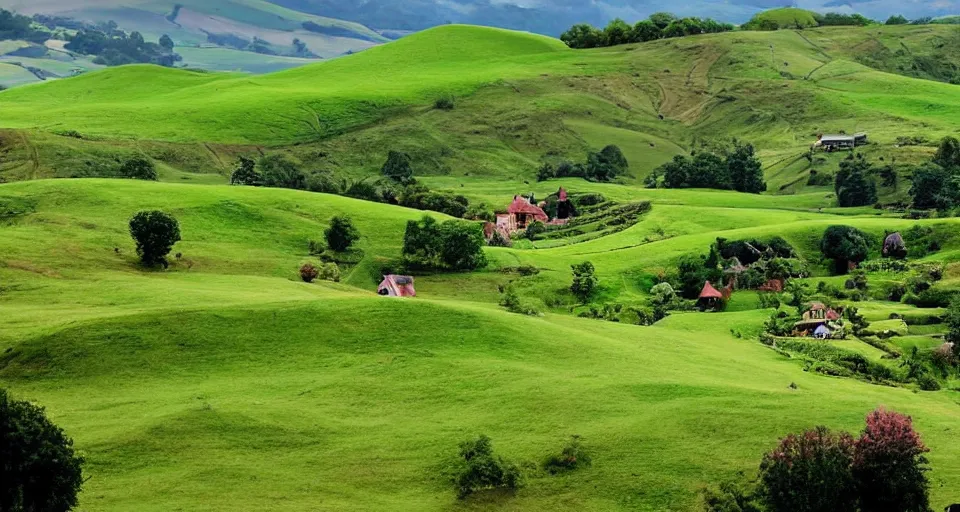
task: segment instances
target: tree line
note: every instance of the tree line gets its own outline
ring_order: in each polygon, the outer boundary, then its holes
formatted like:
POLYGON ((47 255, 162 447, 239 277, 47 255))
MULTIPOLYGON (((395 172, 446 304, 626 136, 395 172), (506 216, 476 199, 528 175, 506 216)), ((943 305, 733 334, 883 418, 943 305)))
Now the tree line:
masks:
POLYGON ((678 155, 671 161, 657 168, 646 180, 646 187, 651 188, 661 187, 668 188, 708 188, 753 193, 761 193, 767 189, 761 164, 752 145, 734 140, 731 147, 715 151, 705 149, 696 152, 690 157, 678 155))
POLYGON ((619 18, 613 20, 602 30, 585 23, 575 25, 561 35, 560 39, 570 47, 579 49, 611 46, 701 34, 725 32, 734 30, 734 25, 715 21, 709 18, 703 19, 696 17, 679 18, 673 14, 665 12, 659 12, 632 25, 619 18))

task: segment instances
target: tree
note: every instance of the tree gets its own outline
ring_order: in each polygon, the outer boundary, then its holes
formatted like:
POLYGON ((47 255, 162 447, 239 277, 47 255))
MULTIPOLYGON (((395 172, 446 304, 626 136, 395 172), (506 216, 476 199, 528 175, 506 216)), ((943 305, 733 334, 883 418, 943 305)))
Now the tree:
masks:
POLYGON ((536 240, 538 236, 546 232, 546 227, 544 223, 539 221, 534 221, 527 226, 525 233, 526 238, 532 241, 536 240))
POLYGON ((940 143, 934 157, 933 162, 947 170, 951 170, 955 168, 960 168, 960 142, 957 138, 947 136, 940 143))
POLYGON ((905 25, 909 23, 909 20, 902 15, 892 15, 886 20, 885 25, 905 25))
POLYGON ((572 265, 573 281, 571 285, 571 290, 576 297, 583 303, 587 302, 593 293, 598 283, 598 279, 596 278, 594 265, 591 262, 587 261, 582 263, 572 265))
POLYGON ((837 273, 843 274, 847 272, 850 262, 858 263, 866 259, 869 251, 868 235, 852 226, 840 225, 835 225, 827 228, 821 240, 821 251, 824 256, 835 261, 835 269, 837 273))
POLYGON ((649 16, 648 20, 649 19, 658 29, 663 30, 672 23, 677 20, 676 16, 671 13, 665 12, 658 12, 649 16))
POLYGON ((641 20, 634 25, 632 39, 637 42, 645 42, 659 39, 661 36, 661 31, 652 21, 646 20, 641 20))
POLYGON ((463 216, 464 219, 471 220, 491 222, 495 222, 495 213, 484 203, 479 203, 469 206, 463 216))
POLYGON ((153 211, 142 211, 135 214, 129 223, 129 229, 132 237, 136 243, 136 251, 144 265, 151 266, 159 263, 165 267, 168 265, 165 258, 170 252, 174 244, 182 239, 178 221, 173 217, 161 211, 155 210, 153 211))
POLYGON ((595 28, 588 24, 577 24, 572 27, 561 35, 560 39, 570 47, 580 49, 589 48, 593 48, 601 46, 602 40, 602 34, 595 28))
POLYGON ((263 186, 295 189, 302 190, 306 188, 306 177, 300 170, 297 164, 283 155, 277 154, 261 157, 257 165, 264 184, 263 186))
POLYGON ((409 183, 413 178, 413 171, 411 165, 411 159, 409 155, 405 153, 391 150, 388 154, 388 158, 382 168, 382 174, 396 182, 403 183, 409 183))
POLYGON ((734 189, 741 192, 756 193, 766 191, 767 185, 764 180, 764 175, 761 163, 755 155, 754 147, 750 144, 745 144, 735 141, 733 150, 727 155, 726 166, 734 189))
POLYGON ((855 156, 851 154, 840 163, 840 167, 835 179, 835 189, 840 207, 865 206, 874 204, 877 200, 877 192, 875 183, 871 176, 874 170, 872 165, 860 153, 855 156))
POLYGON ((832 434, 826 427, 818 427, 798 435, 792 434, 781 440, 778 447, 764 456, 760 466, 760 492, 770 512, 835 512, 856 510, 857 499, 855 482, 851 468, 854 454, 854 439, 847 433, 832 434))
POLYGON ((951 302, 944 319, 944 323, 948 326, 948 331, 946 337, 946 341, 954 343, 954 350, 957 355, 960 356, 960 296, 951 302))
POLYGON ((599 153, 590 153, 588 156, 586 177, 593 180, 603 182, 609 181, 628 170, 629 165, 625 157, 619 147, 614 145, 608 145, 602 149, 599 153))
POLYGON ((603 32, 603 46, 614 46, 633 42, 632 38, 633 34, 632 27, 620 18, 616 18, 609 23, 603 32))
POLYGON ((411 220, 407 222, 403 243, 402 252, 406 261, 416 266, 429 267, 436 265, 436 259, 441 251, 442 241, 439 223, 432 217, 425 215, 418 221, 411 220))
POLYGON ((83 458, 75 453, 72 440, 46 417, 44 409, 25 401, 12 400, 5 389, 0 388, 0 470, 0 511, 44 511, 55 512, 68 511, 77 505, 77 497, 83 483, 82 472, 83 458))
POLYGON ((684 188, 689 186, 691 167, 689 159, 682 155, 675 155, 673 159, 660 167, 656 172, 663 175, 663 183, 666 188, 684 188))
POLYGON ((262 184, 262 177, 255 171, 255 162, 251 159, 241 156, 239 159, 238 167, 232 172, 230 183, 233 185, 258 186, 262 184))
POLYGON ((120 169, 121 175, 127 178, 155 181, 158 179, 157 171, 154 162, 145 156, 139 155, 135 155, 124 162, 120 169))
POLYGON ((929 451, 913 428, 911 418, 895 412, 878 409, 867 416, 865 429, 855 444, 855 456, 853 462, 853 472, 859 493, 861 511, 926 512, 930 510, 928 494, 929 482, 925 474, 928 469, 925 454, 929 451))
POLYGON ((168 52, 173 51, 175 44, 173 40, 172 40, 168 34, 163 34, 159 40, 159 45, 168 52))
POLYGON ((302 280, 306 283, 312 283, 319 276, 320 272, 314 264, 310 262, 305 262, 307 263, 302 264, 299 270, 299 274, 302 280))
POLYGON ((329 248, 337 252, 341 252, 345 251, 356 241, 360 239, 360 233, 353 224, 350 218, 346 216, 336 216, 331 219, 329 228, 326 229, 324 234, 329 248))
POLYGON ((954 186, 953 177, 948 171, 938 165, 931 163, 926 163, 914 169, 911 179, 912 183, 909 193, 913 198, 913 207, 919 209, 933 209, 944 210, 952 208, 960 198, 955 193, 958 187, 954 186))
POLYGON ((485 241, 481 224, 458 221, 447 221, 440 225, 441 246, 440 259, 447 268, 454 270, 473 270, 487 265, 483 249, 485 241))
POLYGON ((732 188, 732 184, 730 178, 727 167, 722 159, 717 155, 711 152, 703 151, 696 154, 691 161, 691 168, 688 175, 688 186, 695 188, 709 188, 726 190, 732 188))

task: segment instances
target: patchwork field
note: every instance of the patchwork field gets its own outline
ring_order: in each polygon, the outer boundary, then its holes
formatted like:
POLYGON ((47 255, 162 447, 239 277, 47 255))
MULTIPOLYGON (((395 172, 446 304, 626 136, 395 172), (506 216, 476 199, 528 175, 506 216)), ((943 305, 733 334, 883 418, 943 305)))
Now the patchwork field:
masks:
MULTIPOLYGON (((735 292, 726 313, 675 312, 651 326, 583 317, 593 308, 647 304, 656 275, 673 270, 682 255, 707 252, 716 240, 784 238, 811 268, 803 284, 844 287, 845 278, 831 276, 818 244, 827 226, 851 225, 876 238, 917 226, 941 233, 937 250, 909 258, 910 264, 943 263, 938 289, 960 290, 960 221, 952 217, 911 220, 885 208, 838 208, 832 186, 806 186, 811 169, 836 169, 841 156, 830 154, 819 163, 802 158, 818 131, 869 131, 868 156, 912 164, 930 159, 940 136, 960 133, 960 88, 955 85, 882 71, 858 61, 848 40, 898 39, 919 47, 952 34, 950 26, 727 33, 579 52, 547 37, 477 27, 448 25, 347 57, 262 76, 125 66, 0 94, 0 387, 44 406, 88 460, 81 510, 699 510, 702 488, 755 472, 761 456, 787 433, 819 425, 858 432, 866 414, 881 405, 911 415, 930 452, 931 500, 936 510, 956 501, 960 482, 960 381, 952 374, 938 391, 922 391, 912 383, 885 385, 809 371, 804 358, 765 346, 757 338, 773 312, 754 291, 735 292), (484 249, 489 265, 473 272, 416 274, 417 298, 401 300, 376 296, 381 263, 400 258, 406 222, 439 214, 329 194, 226 185, 239 157, 283 154, 311 173, 331 172, 356 181, 378 176, 389 149, 407 152, 420 183, 501 209, 519 192, 545 198, 561 186, 575 194, 597 193, 620 205, 649 200, 652 208, 627 226, 572 241, 540 240, 484 249), (644 188, 643 178, 673 156, 735 137, 757 145, 769 186, 765 194, 644 188), (483 493, 460 502, 450 480, 460 440, 489 434, 499 454, 522 465, 527 485, 515 493, 483 493), (351 216, 361 235, 339 282, 302 283, 297 270, 335 214, 351 216), (142 209, 161 209, 178 218, 183 236, 166 271, 139 266, 126 223, 142 209), (607 144, 619 144, 631 165, 629 175, 611 184, 568 178, 536 182, 537 168, 552 157, 579 161, 607 144), (556 477, 537 467, 572 435, 581 435, 593 467, 556 477), (571 265, 589 260, 596 268, 599 289, 588 305, 577 304, 570 293, 571 265), (142 155, 157 164, 160 182, 111 179, 119 162, 142 155), (510 313, 498 304, 507 285, 544 306, 540 317, 510 313), (928 142, 902 147, 901 136, 922 136, 928 142), (434 108, 447 95, 456 105, 451 109, 434 108), (520 266, 537 267, 537 275, 522 276, 520 266)), ((871 295, 856 303, 873 330, 907 329, 886 341, 906 351, 939 347, 943 325, 921 323, 946 311, 889 301, 879 291, 906 275, 871 270, 871 295)), ((851 337, 834 345, 902 373, 883 345, 851 337)), ((890 203, 905 196, 909 180, 880 191, 890 203)))

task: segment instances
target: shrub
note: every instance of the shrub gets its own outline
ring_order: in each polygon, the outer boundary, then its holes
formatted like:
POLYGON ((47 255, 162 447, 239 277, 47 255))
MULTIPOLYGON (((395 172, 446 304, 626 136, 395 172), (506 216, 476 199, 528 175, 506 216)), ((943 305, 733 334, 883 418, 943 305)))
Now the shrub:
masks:
POLYGON ((339 267, 336 263, 332 262, 328 262, 322 266, 319 270, 318 277, 323 280, 328 281, 336 282, 340 282, 341 277, 341 273, 339 267))
POLYGON ((356 241, 360 239, 360 234, 353 224, 350 218, 346 216, 336 216, 331 219, 329 228, 325 229, 325 237, 329 248, 334 251, 339 252, 345 251, 356 241))
POLYGON ((455 107, 455 98, 451 95, 444 95, 434 100, 434 108, 441 110, 453 110, 455 107))
POLYGON ((136 155, 125 161, 121 166, 120 171, 122 176, 128 178, 152 181, 156 181, 158 178, 156 167, 153 161, 146 157, 141 155, 136 155))
POLYGON ((872 165, 860 154, 855 155, 851 154, 845 160, 840 163, 840 168, 835 177, 835 190, 840 207, 865 206, 874 204, 877 200, 876 185, 872 177, 874 170, 872 165))
POLYGON ((583 449, 580 439, 580 436, 574 435, 564 447, 559 454, 554 454, 548 457, 543 463, 543 469, 552 474, 556 474, 590 466, 592 462, 591 456, 583 449))
POLYGON ((947 341, 955 343, 955 348, 960 347, 960 298, 954 298, 951 302, 944 318, 944 323, 946 324, 948 331, 945 337, 947 341))
POLYGON ((251 159, 240 156, 238 166, 231 175, 230 183, 233 185, 258 186, 262 184, 262 177, 255 171, 255 162, 251 159))
POLYGON ((537 306, 521 298, 511 286, 508 286, 501 297, 499 304, 510 312, 520 314, 531 316, 538 316, 543 313, 537 306))
POLYGON ((316 266, 309 262, 302 264, 299 270, 299 273, 302 280, 307 283, 311 283, 319 277, 320 273, 316 266))
POLYGON ((574 202, 578 208, 583 207, 597 205, 606 202, 606 198, 602 194, 596 193, 587 193, 574 197, 574 202))
POLYGON ((717 489, 703 489, 703 499, 705 512, 764 512, 764 507, 756 492, 755 486, 745 483, 729 481, 721 483, 717 489))
POLYGON ((528 239, 532 241, 536 240, 538 236, 546 232, 546 227, 544 223, 539 221, 534 221, 526 228, 524 236, 528 239))
POLYGON ((174 244, 181 240, 179 224, 175 218, 161 211, 140 211, 129 221, 129 229, 132 237, 136 243, 136 252, 144 265, 152 266, 158 263, 166 267, 167 263, 165 258, 170 252, 174 244))
POLYGON ((923 373, 917 377, 917 383, 919 388, 924 391, 938 391, 942 388, 939 382, 934 376, 929 373, 923 373))
POLYGON ((77 505, 77 496, 83 483, 82 472, 83 458, 75 453, 72 440, 46 417, 44 409, 25 401, 20 401, 9 398, 6 390, 0 388, 0 468, 0 509, 7 511, 62 511, 69 510, 77 505))
POLYGON ((488 245, 498 247, 511 247, 512 243, 510 239, 506 237, 504 237, 500 231, 494 231, 489 241, 488 240, 488 245))
POLYGON ((818 427, 798 435, 792 434, 781 440, 778 447, 764 456, 760 466, 760 491, 771 512, 830 512, 855 510, 857 501, 856 486, 852 471, 855 442, 848 433, 833 434, 825 427, 818 427))
POLYGON ((571 266, 573 274, 573 281, 570 288, 574 295, 583 303, 587 302, 593 293, 598 283, 598 279, 595 276, 595 270, 594 265, 588 261, 579 264, 575 264, 571 266))
POLYGON ((504 488, 512 490, 522 487, 522 476, 518 467, 495 456, 493 452, 491 439, 482 434, 478 439, 461 442, 459 453, 462 460, 455 479, 458 498, 463 499, 478 491, 489 489, 504 488))
POLYGON ((469 220, 492 222, 495 222, 495 214, 484 202, 468 206, 463 216, 464 219, 469 220))
POLYGON ((860 497, 861 510, 873 511, 924 512, 929 510, 928 490, 929 484, 925 474, 927 461, 924 454, 929 451, 922 442, 919 435, 913 428, 911 418, 895 412, 879 409, 866 416, 866 427, 855 445, 855 455, 853 463, 853 471, 860 497))
POLYGON ((456 221, 448 221, 441 224, 440 229, 441 242, 440 259, 447 268, 454 270, 472 270, 486 266, 486 259, 482 249, 485 243, 481 224, 456 221))
POLYGON ((301 171, 296 163, 283 155, 277 154, 263 156, 258 162, 259 172, 262 178, 262 184, 267 187, 287 188, 301 190, 306 189, 306 177, 301 171))
POLYGON ((602 182, 610 181, 628 170, 629 165, 620 148, 614 145, 608 145, 598 153, 589 153, 586 168, 586 177, 589 179, 602 182))

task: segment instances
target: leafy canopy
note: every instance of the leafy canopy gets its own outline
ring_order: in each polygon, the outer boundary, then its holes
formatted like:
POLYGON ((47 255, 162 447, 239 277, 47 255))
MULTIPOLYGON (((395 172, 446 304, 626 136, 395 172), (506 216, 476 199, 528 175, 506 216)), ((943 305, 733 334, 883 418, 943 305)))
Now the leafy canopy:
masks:
POLYGON ((144 265, 151 266, 159 263, 166 266, 165 258, 170 252, 174 244, 182 239, 178 221, 173 217, 159 210, 138 212, 129 222, 129 229, 132 237, 136 243, 136 251, 144 265))

